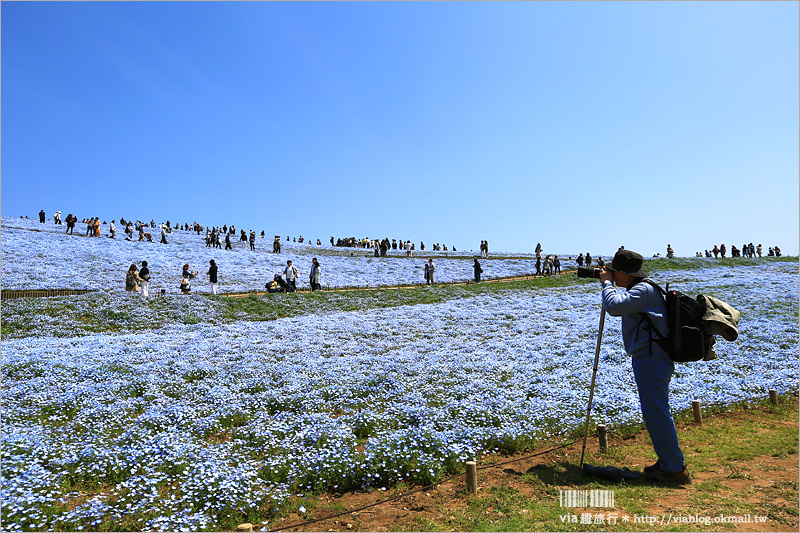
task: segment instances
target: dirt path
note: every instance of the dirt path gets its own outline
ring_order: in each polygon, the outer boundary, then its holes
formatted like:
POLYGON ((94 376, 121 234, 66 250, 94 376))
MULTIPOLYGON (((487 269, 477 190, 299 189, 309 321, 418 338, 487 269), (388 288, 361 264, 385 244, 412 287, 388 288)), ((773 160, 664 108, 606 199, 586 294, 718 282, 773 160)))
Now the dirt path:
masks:
MULTIPOLYGON (((272 530, 283 528, 287 531, 584 531, 798 531, 798 461, 796 436, 765 452, 759 448, 757 435, 742 436, 752 446, 749 452, 740 447, 737 440, 725 450, 718 436, 720 432, 734 434, 741 428, 756 434, 772 433, 782 429, 795 436, 798 430, 797 399, 791 396, 783 414, 776 414, 765 407, 719 414, 705 419, 702 426, 685 421, 676 424, 693 480, 691 484, 679 487, 653 485, 641 480, 618 484, 585 476, 578 469, 581 453, 581 442, 548 454, 531 457, 537 450, 505 457, 491 456, 479 460, 478 495, 466 494, 464 476, 362 511, 304 525, 297 529, 286 526, 303 523, 310 515, 286 514, 269 525, 272 530), (560 490, 607 489, 616 492, 614 509, 578 508, 560 509, 560 490), (560 517, 566 514, 578 516, 599 511, 618 520, 616 525, 587 525, 565 523, 560 517), (641 516, 689 520, 693 517, 709 518, 711 523, 642 523, 641 516), (714 517, 739 517, 750 520, 734 523, 713 523, 714 517), (493 463, 504 463, 510 460, 518 461, 493 468, 483 468, 493 463)), ((596 437, 590 439, 587 448, 587 464, 626 466, 638 471, 653 462, 652 448, 645 430, 638 433, 621 437, 609 437, 609 452, 600 452, 596 437)), ((325 494, 297 502, 313 510, 313 517, 323 517, 385 501, 393 496, 407 493, 419 487, 400 487, 393 491, 352 492, 339 495, 325 494)))
MULTIPOLYGON (((355 287, 333 288, 325 289, 325 292, 371 291, 380 290, 404 290, 424 287, 427 285, 421 284, 403 285, 387 286, 365 287, 355 287)), ((524 275, 520 276, 515 276, 486 279, 479 283, 503 283, 528 280, 537 279, 545 276, 533 275, 524 275)), ((252 291, 241 293, 225 293, 220 295, 230 297, 246 297, 252 295, 260 296, 271 293, 264 291, 252 291)), ((468 281, 464 282, 438 282, 434 285, 451 285, 456 286, 473 285, 477 283, 473 281, 468 281)), ((574 274, 576 270, 566 270, 554 276, 574 274)), ((297 289, 297 293, 311 292, 310 289, 297 289)))

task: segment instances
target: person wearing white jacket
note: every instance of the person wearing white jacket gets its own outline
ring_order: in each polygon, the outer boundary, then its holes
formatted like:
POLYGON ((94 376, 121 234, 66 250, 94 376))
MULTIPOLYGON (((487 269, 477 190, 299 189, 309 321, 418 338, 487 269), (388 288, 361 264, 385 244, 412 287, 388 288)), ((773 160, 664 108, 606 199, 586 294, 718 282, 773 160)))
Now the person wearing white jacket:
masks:
POLYGON ((293 265, 291 260, 287 260, 287 265, 283 272, 285 280, 289 286, 289 292, 296 292, 296 279, 299 274, 297 268, 293 265))

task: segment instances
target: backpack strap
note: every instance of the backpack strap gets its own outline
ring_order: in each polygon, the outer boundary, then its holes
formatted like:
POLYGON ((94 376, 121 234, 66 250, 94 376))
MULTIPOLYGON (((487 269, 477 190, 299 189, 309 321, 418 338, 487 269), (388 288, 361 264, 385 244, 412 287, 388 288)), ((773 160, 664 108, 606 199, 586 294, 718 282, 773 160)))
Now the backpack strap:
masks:
MULTIPOLYGON (((670 349, 668 341, 668 337, 661 334, 654 325, 649 315, 643 312, 639 314, 641 318, 639 325, 640 328, 642 321, 647 322, 648 328, 649 353, 651 357, 652 355, 653 332, 657 335, 655 342, 668 354, 670 353, 670 349)), ((666 297, 667 291, 659 286, 656 282, 648 278, 645 278, 640 281, 644 282, 655 288, 661 296, 666 306, 666 297)), ((669 284, 667 284, 667 289, 668 291, 669 284)))

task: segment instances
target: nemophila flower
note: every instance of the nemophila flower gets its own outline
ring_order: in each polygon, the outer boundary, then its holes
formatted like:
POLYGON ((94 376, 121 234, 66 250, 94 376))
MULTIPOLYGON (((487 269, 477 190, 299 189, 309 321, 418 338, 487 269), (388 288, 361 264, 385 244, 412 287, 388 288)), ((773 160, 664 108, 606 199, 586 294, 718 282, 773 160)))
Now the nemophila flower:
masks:
MULTIPOLYGON (((119 333, 54 338, 46 334, 2 340, 2 470, 3 529, 18 530, 22 524, 47 522, 41 529, 90 529, 116 516, 146 516, 141 529, 156 531, 215 528, 223 517, 252 508, 272 509, 300 491, 320 489, 384 488, 402 479, 427 483, 453 466, 522 438, 560 435, 583 423, 599 315, 598 286, 581 285, 561 289, 513 291, 434 304, 358 312, 323 314, 265 322, 234 322, 199 328, 182 322, 137 334, 119 333), (109 489, 91 497, 57 489, 72 484, 102 484, 109 489), (50 515, 36 513, 57 503, 64 504, 50 515)), ((780 304, 796 309, 797 265, 780 264, 735 269, 729 277, 693 274, 692 282, 663 276, 687 293, 706 292, 735 304, 743 313, 738 342, 719 344, 720 360, 677 367, 671 400, 676 409, 687 408, 697 396, 708 402, 730 402, 764 395, 767 389, 796 390, 798 329, 796 314, 781 312, 780 304)), ((629 362, 622 350, 618 319, 607 318, 593 412, 598 422, 621 424, 639 421, 639 406, 629 362)), ((109 304, 124 296, 105 295, 109 304)))
MULTIPOLYGON (((87 237, 63 234, 61 226, 49 225, 43 226, 36 221, 2 216, 3 248, 2 276, 5 289, 53 289, 68 288, 124 291, 122 274, 132 263, 146 258, 151 272, 151 292, 166 288, 172 293, 177 292, 178 280, 183 264, 207 265, 210 258, 214 258, 220 268, 219 288, 223 291, 249 291, 263 287, 266 280, 283 270, 286 260, 291 259, 301 270, 309 268, 312 257, 319 256, 323 267, 323 284, 333 287, 352 286, 386 286, 423 282, 423 263, 431 252, 417 252, 417 257, 408 259, 402 251, 390 251, 387 258, 374 259, 372 250, 348 249, 344 255, 339 248, 285 242, 282 254, 270 254, 271 247, 263 247, 255 252, 236 246, 232 251, 213 250, 205 247, 204 237, 189 231, 174 230, 170 236, 170 244, 127 241, 118 234, 116 239, 87 237), (64 257, 70 257, 73 265, 82 265, 80 277, 69 269, 42 269, 39 264, 55 265, 62 263, 64 257)), ((436 252, 437 281, 466 281, 472 279, 472 257, 463 258, 463 252, 436 252)), ((535 259, 529 254, 505 254, 505 261, 484 261, 484 278, 529 274, 535 271, 535 259)), ((193 284, 193 292, 210 293, 210 286, 201 275, 193 284)), ((574 261, 562 260, 563 268, 575 267, 574 261)), ((108 235, 107 227, 103 226, 100 234, 108 235)))

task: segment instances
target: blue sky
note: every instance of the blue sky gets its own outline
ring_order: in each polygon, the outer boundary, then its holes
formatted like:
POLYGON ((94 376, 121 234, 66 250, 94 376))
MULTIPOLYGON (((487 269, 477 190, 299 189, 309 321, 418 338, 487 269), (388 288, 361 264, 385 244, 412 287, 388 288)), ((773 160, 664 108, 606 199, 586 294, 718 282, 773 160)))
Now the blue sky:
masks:
POLYGON ((40 210, 98 217, 222 224, 326 241, 330 236, 389 237, 477 250, 482 238, 496 251, 531 251, 540 241, 546 252, 612 254, 621 244, 650 256, 671 244, 681 257, 720 243, 780 245, 784 253, 798 254, 799 159, 798 2, 400 2, 396 3, 158 2, 2 2, 2 215, 35 217, 40 210))

